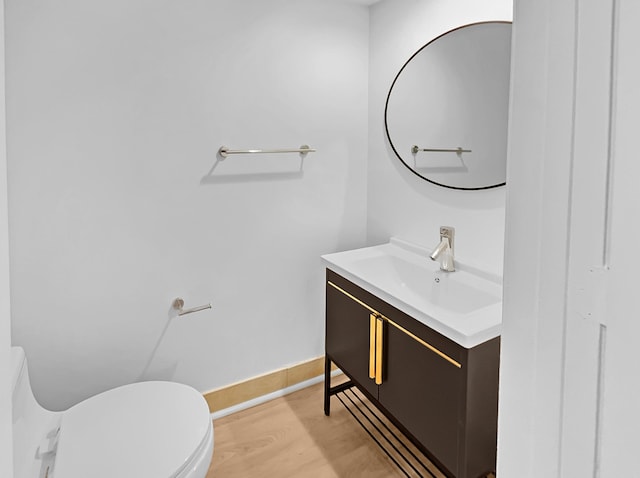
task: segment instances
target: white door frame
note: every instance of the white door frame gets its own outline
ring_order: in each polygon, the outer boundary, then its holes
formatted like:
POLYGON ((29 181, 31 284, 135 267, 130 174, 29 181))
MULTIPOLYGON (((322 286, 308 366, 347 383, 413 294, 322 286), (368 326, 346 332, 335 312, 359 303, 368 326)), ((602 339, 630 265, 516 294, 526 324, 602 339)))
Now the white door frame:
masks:
POLYGON ((514 33, 505 251, 505 280, 501 375, 498 478, 547 477, 633 476, 637 469, 633 437, 640 425, 640 384, 633 354, 634 339, 640 335, 640 320, 633 320, 634 300, 640 293, 634 289, 640 261, 640 165, 634 143, 640 136, 640 69, 638 62, 640 3, 635 0, 535 0, 515 0, 514 33))
POLYGON ((4 0, 0 0, 0 476, 13 477, 12 425, 10 339, 10 303, 9 278, 8 221, 7 183, 5 97, 4 24, 4 0))

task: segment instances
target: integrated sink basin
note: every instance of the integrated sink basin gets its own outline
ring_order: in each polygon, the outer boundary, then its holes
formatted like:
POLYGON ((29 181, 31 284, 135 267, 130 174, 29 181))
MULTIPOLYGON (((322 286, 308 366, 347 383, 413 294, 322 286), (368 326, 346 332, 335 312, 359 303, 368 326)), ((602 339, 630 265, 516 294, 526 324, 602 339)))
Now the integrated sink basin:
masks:
POLYGON ((456 261, 456 272, 444 272, 439 269, 439 264, 429 259, 427 250, 393 237, 388 244, 330 254, 322 256, 325 266, 385 301, 463 346, 469 349, 501 334, 502 292, 501 277, 472 267, 456 261))

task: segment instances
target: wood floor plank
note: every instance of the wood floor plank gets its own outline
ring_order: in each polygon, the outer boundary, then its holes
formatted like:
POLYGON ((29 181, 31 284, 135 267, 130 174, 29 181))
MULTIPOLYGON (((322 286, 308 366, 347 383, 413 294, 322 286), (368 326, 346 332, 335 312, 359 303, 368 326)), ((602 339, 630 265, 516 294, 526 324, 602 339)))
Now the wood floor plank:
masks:
POLYGON ((371 440, 369 436, 335 397, 331 398, 332 412, 330 418, 323 415, 323 394, 322 383, 250 409, 214 421, 215 437, 214 456, 206 478, 244 478, 259 477, 282 478, 296 477, 339 478, 348 477, 391 478, 404 476, 384 453, 371 440))

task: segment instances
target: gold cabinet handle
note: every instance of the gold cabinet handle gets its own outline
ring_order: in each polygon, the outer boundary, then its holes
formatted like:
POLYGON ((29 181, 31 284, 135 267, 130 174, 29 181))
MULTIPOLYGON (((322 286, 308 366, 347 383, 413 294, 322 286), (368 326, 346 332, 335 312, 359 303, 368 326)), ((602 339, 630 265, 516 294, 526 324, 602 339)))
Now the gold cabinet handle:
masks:
POLYGON ((369 355, 369 378, 374 379, 376 375, 376 326, 377 318, 375 314, 370 314, 370 332, 369 355))
POLYGON ((376 317, 376 338, 375 369, 375 382, 377 385, 381 385, 383 379, 382 375, 383 357, 383 325, 384 323, 382 317, 376 317))

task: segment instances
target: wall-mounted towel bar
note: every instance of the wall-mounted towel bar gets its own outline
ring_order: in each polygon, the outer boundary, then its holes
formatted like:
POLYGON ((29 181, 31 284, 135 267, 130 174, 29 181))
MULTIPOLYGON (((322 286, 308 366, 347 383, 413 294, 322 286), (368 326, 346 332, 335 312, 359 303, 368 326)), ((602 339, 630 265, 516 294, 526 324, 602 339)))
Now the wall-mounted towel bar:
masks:
POLYGON ((258 149, 236 150, 232 150, 225 146, 221 146, 217 153, 223 158, 225 158, 229 155, 236 154, 249 154, 272 153, 299 153, 302 155, 306 154, 310 152, 316 152, 316 149, 312 149, 307 145, 302 145, 297 149, 280 149, 266 150, 258 149))
POLYGON ((416 145, 413 145, 411 149, 412 154, 416 154, 421 151, 428 152, 454 152, 459 154, 465 152, 473 152, 470 150, 464 149, 460 147, 453 149, 431 149, 427 148, 427 149, 420 148, 416 145))
POLYGON ((203 311, 201 310, 211 309, 212 307, 211 303, 204 305, 187 309, 183 309, 184 305, 184 300, 181 298, 175 298, 172 304, 173 309, 178 310, 178 316, 181 316, 196 312, 203 311))

